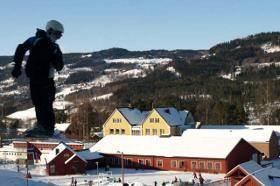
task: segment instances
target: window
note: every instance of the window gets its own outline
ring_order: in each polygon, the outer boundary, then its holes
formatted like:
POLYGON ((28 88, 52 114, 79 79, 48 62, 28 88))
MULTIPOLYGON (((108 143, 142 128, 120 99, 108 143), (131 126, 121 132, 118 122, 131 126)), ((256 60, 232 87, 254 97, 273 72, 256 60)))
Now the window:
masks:
POLYGON ((171 168, 177 168, 177 161, 175 160, 171 160, 171 168))
POLYGON ((50 165, 50 173, 53 174, 55 173, 55 165, 50 165))
POLYGON ((212 166, 212 162, 208 162, 207 165, 208 170, 212 170, 213 164, 212 166))
POLYGON ((222 170, 221 169, 221 164, 219 163, 215 163, 215 169, 218 171, 222 170))
POLYGON ((150 159, 146 159, 145 162, 146 162, 146 166, 151 166, 151 160, 150 159))
POLYGON ((184 161, 180 160, 179 163, 179 168, 184 168, 184 161))
POLYGON ((141 165, 144 165, 144 159, 138 159, 138 163, 141 165))
POLYGON ((153 135, 157 135, 157 129, 153 129, 153 135))
POLYGON ((65 158, 69 158, 71 156, 67 153, 65 154, 64 155, 65 158))
POLYGON ((118 129, 116 129, 116 134, 120 134, 120 130, 118 129))
POLYGON ((121 134, 125 134, 125 129, 121 129, 121 134))
POLYGON ((114 129, 110 129, 110 134, 114 134, 114 129))
POLYGON ((157 167, 163 167, 163 160, 157 160, 157 167))
POLYGON ((150 123, 159 123, 159 118, 150 118, 150 123))
POLYGON ((197 162, 196 161, 192 161, 191 163, 191 167, 193 170, 197 168, 197 162))
POLYGON ((150 135, 150 129, 146 129, 146 135, 150 135))
POLYGON ((132 130, 132 135, 140 135, 140 131, 136 130, 132 130))
POLYGON ((204 170, 204 162, 199 162, 199 168, 200 170, 204 170))
POLYGON ((113 123, 121 123, 121 119, 119 118, 113 118, 113 123))
POLYGON ((132 166, 132 159, 128 158, 124 160, 125 165, 129 167, 132 166))
POLYGON ((163 135, 164 133, 164 129, 160 129, 160 135, 163 135))

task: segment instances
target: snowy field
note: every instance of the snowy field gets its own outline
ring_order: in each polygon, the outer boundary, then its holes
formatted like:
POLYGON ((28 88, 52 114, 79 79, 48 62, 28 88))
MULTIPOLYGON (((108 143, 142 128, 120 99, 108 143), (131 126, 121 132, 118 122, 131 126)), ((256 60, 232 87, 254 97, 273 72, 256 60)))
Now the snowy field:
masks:
MULTIPOLYGON (((146 185, 154 185, 154 182, 157 181, 157 185, 160 186, 163 182, 167 182, 171 183, 177 176, 177 180, 186 181, 191 181, 193 176, 191 172, 162 171, 150 170, 145 170, 125 169, 125 182, 130 183, 142 183, 146 185)), ((46 176, 43 167, 38 166, 30 168, 30 171, 32 178, 28 180, 28 186, 48 186, 53 185, 66 186, 70 186, 72 177, 77 180, 77 185, 88 185, 89 180, 93 181, 93 185, 97 185, 97 179, 96 170, 88 171, 86 175, 81 175, 53 176, 46 176)), ((14 165, 8 164, 10 165, 0 165, 0 186, 21 186, 26 185, 26 180, 24 177, 26 172, 26 168, 22 166, 19 172, 17 172, 17 167, 13 164, 14 165)), ((202 176, 207 182, 219 180, 223 179, 224 174, 202 174, 202 176)), ((121 178, 121 169, 117 168, 110 169, 111 173, 111 180, 117 179, 121 178)), ((101 185, 114 185, 105 182, 107 176, 103 176, 104 174, 104 169, 99 170, 100 175, 99 177, 101 181, 102 176, 104 184, 98 184, 101 185)))

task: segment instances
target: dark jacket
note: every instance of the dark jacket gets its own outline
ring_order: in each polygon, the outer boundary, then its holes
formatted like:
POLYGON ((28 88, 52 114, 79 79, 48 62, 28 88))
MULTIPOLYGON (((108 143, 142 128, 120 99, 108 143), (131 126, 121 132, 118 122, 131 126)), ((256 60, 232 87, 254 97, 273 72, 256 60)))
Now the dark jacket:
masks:
POLYGON ((63 60, 62 53, 58 45, 50 40, 47 36, 47 33, 43 30, 37 29, 36 35, 28 39, 23 43, 18 45, 14 57, 15 67, 20 68, 25 54, 29 49, 29 56, 26 63, 25 69, 27 77, 29 77, 31 82, 38 83, 43 83, 49 81, 49 71, 51 66, 55 68, 58 71, 62 70, 64 65, 63 60))

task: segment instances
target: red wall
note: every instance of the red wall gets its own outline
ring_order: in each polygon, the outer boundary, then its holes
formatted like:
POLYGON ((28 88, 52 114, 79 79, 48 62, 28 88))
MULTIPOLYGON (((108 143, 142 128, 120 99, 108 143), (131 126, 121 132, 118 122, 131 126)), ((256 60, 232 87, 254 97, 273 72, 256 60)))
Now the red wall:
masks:
POLYGON ((76 156, 69 162, 67 162, 65 169, 68 175, 69 174, 75 174, 80 173, 82 174, 86 172, 86 169, 87 163, 83 161, 79 158, 76 156))
MULTIPOLYGON (((244 140, 241 140, 230 153, 226 159, 205 158, 185 157, 162 157, 152 156, 130 155, 123 155, 124 161, 124 167, 142 169, 156 169, 165 170, 186 171, 204 172, 213 173, 226 173, 233 168, 239 164, 247 161, 251 160, 253 153, 257 153, 259 152, 244 140), (157 160, 162 160, 163 165, 158 167, 157 160), (171 164, 172 160, 177 162, 175 168, 171 164), (192 167, 192 162, 196 162, 196 168, 192 167), (179 161, 184 162, 180 168, 179 161), (140 164, 139 160, 143 160, 145 162, 140 164), (146 164, 149 159, 150 165, 146 164), (127 159, 131 160, 128 163, 127 159), (211 165, 212 168, 208 167, 211 165), (220 165, 217 167, 216 165, 220 165)), ((121 167, 121 159, 122 159, 120 154, 102 154, 105 156, 107 164, 113 167, 121 167)), ((218 148, 213 150, 219 150, 218 148)))
POLYGON ((57 156, 57 157, 47 164, 47 173, 50 175, 62 175, 80 173, 85 173, 86 163, 77 157, 74 157, 71 161, 66 164, 65 163, 73 154, 72 152, 67 149, 66 149, 61 153, 57 156), (51 173, 50 168, 51 170, 51 165, 55 165, 55 173, 51 173), (65 156, 67 154, 70 156, 65 156))
POLYGON ((257 153, 259 157, 260 156, 260 152, 258 151, 252 146, 247 142, 245 140, 241 140, 238 144, 231 152, 226 159, 227 164, 226 162, 227 167, 226 168, 226 172, 230 171, 232 169, 237 165, 248 161, 252 159, 252 154, 257 153))
MULTIPOLYGON (((31 143, 35 146, 40 150, 45 149, 49 149, 51 150, 55 148, 59 143, 35 143, 29 142, 31 143)), ((65 143, 74 150, 76 151, 81 150, 83 149, 84 145, 82 144, 77 144, 65 143)), ((26 148, 26 142, 13 142, 14 149, 15 148, 26 148)))
MULTIPOLYGON (((139 156, 125 155, 123 156, 124 160, 124 167, 130 168, 143 169, 155 169, 164 170, 185 171, 205 172, 212 173, 226 173, 225 166, 226 161, 221 159, 211 159, 193 158, 171 157, 173 158, 167 157, 145 156, 139 156), (218 170, 214 168, 216 163, 220 163, 220 169, 218 170), (162 166, 158 166, 157 162, 159 161, 157 160, 162 160, 163 164, 162 166), (195 168, 191 166, 191 162, 196 162, 197 166, 195 168), (212 165, 212 169, 208 169, 207 165, 209 161, 212 165), (176 161, 176 166, 172 166, 171 164, 171 160, 176 161), (200 167, 197 165, 201 163, 205 164, 204 165, 204 169, 200 167), (144 160, 144 164, 139 163, 139 160, 144 160), (150 165, 146 164, 148 159, 151 164, 150 165), (180 165, 179 166, 179 161, 184 163, 180 165), (131 160, 129 161, 129 163, 127 159, 131 160)), ((121 167, 121 155, 116 155, 110 154, 112 155, 104 155, 106 159, 106 163, 112 167, 121 167)))

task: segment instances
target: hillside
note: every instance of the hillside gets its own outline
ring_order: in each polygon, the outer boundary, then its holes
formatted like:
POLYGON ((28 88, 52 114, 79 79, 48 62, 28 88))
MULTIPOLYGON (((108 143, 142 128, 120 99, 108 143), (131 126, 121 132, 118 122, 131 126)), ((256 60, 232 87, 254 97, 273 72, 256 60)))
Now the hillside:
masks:
MULTIPOLYGON (((242 123, 255 124, 280 124, 280 116, 279 101, 280 95, 279 82, 280 68, 280 58, 279 31, 270 33, 261 33, 219 44, 207 50, 176 50, 170 51, 164 50, 134 51, 118 48, 114 48, 91 53, 73 53, 64 55, 66 67, 56 77, 58 87, 56 96, 58 100, 66 100, 78 103, 89 100, 96 113, 101 116, 97 122, 102 123, 108 114, 117 106, 135 106, 147 111, 153 107, 168 106, 175 106, 180 109, 190 110, 194 114, 196 121, 215 124, 238 124, 242 123)), ((28 86, 26 77, 22 76, 15 83, 10 77, 11 65, 8 65, 12 58, 4 55, 0 60, 0 74, 1 101, 4 105, 4 116, 19 109, 25 109, 31 106, 28 93, 28 86)))

